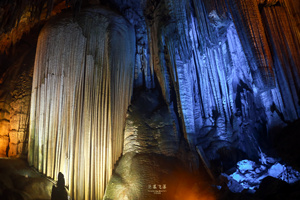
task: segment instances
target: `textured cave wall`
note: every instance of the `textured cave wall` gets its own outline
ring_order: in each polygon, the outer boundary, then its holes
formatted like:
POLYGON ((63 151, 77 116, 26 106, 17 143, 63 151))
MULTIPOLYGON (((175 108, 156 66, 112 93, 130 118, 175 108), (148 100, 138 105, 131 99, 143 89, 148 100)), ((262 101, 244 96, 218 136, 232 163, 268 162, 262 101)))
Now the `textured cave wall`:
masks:
POLYGON ((217 1, 160 1, 153 4, 146 13, 149 30, 151 61, 165 99, 174 110, 178 110, 177 116, 181 119, 183 129, 192 148, 196 147, 206 157, 211 161, 225 157, 233 163, 243 157, 248 157, 256 159, 260 156, 262 139, 272 135, 275 128, 280 129, 290 122, 299 118, 299 91, 298 87, 299 75, 299 31, 296 24, 296 14, 292 15, 288 6, 292 1, 280 2, 274 1, 270 4, 266 4, 255 1, 217 1))
MULTIPOLYGON (((92 0, 84 2, 77 0, 73 0, 68 3, 75 16, 79 13, 80 7, 89 4, 95 5, 99 4, 104 5, 124 16, 135 29, 135 37, 136 51, 134 69, 134 88, 148 88, 161 87, 163 98, 175 123, 177 134, 185 136, 193 152, 199 151, 200 156, 207 166, 211 164, 218 169, 214 169, 218 173, 229 168, 238 161, 245 157, 258 158, 262 150, 261 141, 264 137, 268 143, 273 135, 287 125, 299 118, 300 107, 299 98, 300 77, 299 72, 300 9, 298 0, 274 0, 270 1, 250 0, 245 1, 239 0, 187 0, 183 1, 175 0, 146 0, 140 1, 130 0, 126 1, 118 0, 104 1, 92 0)), ((7 148, 9 142, 9 121, 15 111, 8 111, 11 103, 18 103, 19 93, 5 87, 3 106, 3 134, 0 138, 4 143, 3 155, 8 155, 7 148), (18 96, 13 100, 13 95, 18 96)), ((0 16, 0 20, 7 22, 2 24, 1 31, 8 33, 10 29, 16 22, 14 17, 20 17, 22 23, 31 18, 18 12, 19 7, 10 5, 14 12, 6 13, 10 18, 0 16), (11 15, 15 12, 20 14, 11 15)), ((35 6, 44 5, 47 1, 34 5, 29 4, 20 4, 21 7, 31 6, 47 16, 47 9, 51 10, 51 0, 49 5, 39 9, 35 6)), ((55 1, 54 7, 58 4, 57 10, 68 7, 62 1, 55 1)), ((129 144, 137 142, 135 134, 129 144)), ((21 28, 13 30, 22 32, 27 30, 21 28)), ((63 59, 66 54, 60 54, 58 59, 63 59)), ((12 39, 19 40, 12 32, 12 39)), ((10 41, 1 44, 7 47, 10 41)), ((0 39, 8 36, 2 34, 0 39)), ((20 114, 18 121, 23 119, 20 114)), ((75 50, 79 51, 76 45, 75 50)), ((57 78, 57 82, 62 81, 57 78)))
POLYGON ((39 36, 35 60, 31 101, 28 163, 34 166, 39 171, 54 179, 60 171, 64 174, 66 183, 73 199, 101 199, 103 195, 106 184, 109 180, 115 164, 122 152, 124 123, 126 111, 131 99, 134 73, 135 37, 134 30, 125 19, 113 12, 98 8, 84 9, 74 20, 72 12, 53 19, 43 28, 39 36))
POLYGON ((116 166, 114 172, 105 192, 104 200, 115 200, 119 199, 130 200, 150 200, 205 199, 211 200, 215 199, 212 189, 209 187, 210 183, 208 178, 204 169, 199 174, 199 160, 194 152, 190 151, 189 147, 176 128, 176 120, 169 110, 168 105, 164 102, 160 91, 156 89, 155 90, 139 91, 135 91, 132 102, 127 112, 126 123, 124 134, 124 143, 123 154, 116 166), (162 192, 154 192, 157 190, 162 192))
POLYGON ((261 16, 257 0, 251 0, 245 1, 235 0, 233 1, 227 1, 228 6, 234 22, 237 28, 241 41, 244 46, 244 51, 246 55, 249 62, 249 66, 253 76, 256 87, 261 90, 265 90, 274 87, 274 82, 273 61, 268 42, 265 34, 264 27, 261 16))
POLYGON ((68 8, 70 5, 65 2, 61 0, 47 1, 32 1, 28 0, 14 1, 4 0, 0 2, 0 53, 4 52, 9 53, 11 45, 16 45, 16 43, 22 39, 23 35, 29 33, 36 26, 42 24, 51 17, 59 13, 64 9, 68 8))
POLYGON ((277 5, 269 7, 263 7, 262 12, 262 17, 265 22, 266 26, 266 33, 270 41, 271 47, 271 51, 274 56, 274 70, 276 74, 277 94, 282 101, 282 105, 275 104, 278 108, 283 114, 285 121, 291 122, 300 117, 300 103, 299 99, 300 95, 300 56, 299 58, 300 45, 299 28, 296 32, 297 28, 295 26, 294 19, 289 16, 286 9, 280 5, 277 5))
POLYGON ((3 54, 0 56, 1 70, 1 78, 0 89, 1 93, 0 98, 1 104, 0 109, 1 115, 0 124, 1 128, 0 135, 0 148, 1 150, 0 157, 5 157, 26 156, 27 150, 30 104, 32 83, 32 79, 36 42, 35 36, 37 36, 36 32, 38 32, 40 28, 35 28, 30 35, 24 36, 22 40, 13 48, 11 50, 9 55, 3 54))

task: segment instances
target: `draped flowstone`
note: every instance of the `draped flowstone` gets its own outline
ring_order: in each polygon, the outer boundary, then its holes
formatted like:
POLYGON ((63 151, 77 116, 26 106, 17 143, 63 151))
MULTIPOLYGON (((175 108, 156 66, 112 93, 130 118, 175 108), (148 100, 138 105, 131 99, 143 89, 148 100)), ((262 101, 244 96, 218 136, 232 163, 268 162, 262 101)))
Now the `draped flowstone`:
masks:
POLYGON ((73 14, 65 14, 50 21, 42 30, 39 36, 36 54, 33 79, 30 120, 29 152, 28 157, 29 163, 46 175, 55 179, 60 171, 64 174, 66 183, 73 199, 102 199, 105 187, 110 178, 115 163, 118 159, 122 152, 124 122, 127 109, 131 99, 135 53, 135 39, 134 30, 126 20, 112 12, 97 8, 90 8, 80 12, 78 16, 73 17, 73 14))
POLYGON ((273 127, 282 127, 299 118, 299 60, 296 52, 299 52, 299 39, 295 17, 288 13, 293 11, 288 9, 293 3, 282 4, 277 1, 264 1, 260 3, 254 0, 245 1, 241 0, 226 1, 220 0, 197 0, 189 1, 167 0, 149 9, 147 21, 149 30, 151 61, 150 65, 154 70, 166 101, 170 105, 170 109, 178 110, 177 115, 181 124, 184 134, 192 148, 197 149, 204 162, 210 164, 204 160, 215 160, 222 157, 225 149, 233 148, 244 153, 252 159, 257 159, 261 156, 263 151, 259 145, 263 137, 271 137, 273 127), (164 19, 168 17, 177 23, 166 23, 164 19))

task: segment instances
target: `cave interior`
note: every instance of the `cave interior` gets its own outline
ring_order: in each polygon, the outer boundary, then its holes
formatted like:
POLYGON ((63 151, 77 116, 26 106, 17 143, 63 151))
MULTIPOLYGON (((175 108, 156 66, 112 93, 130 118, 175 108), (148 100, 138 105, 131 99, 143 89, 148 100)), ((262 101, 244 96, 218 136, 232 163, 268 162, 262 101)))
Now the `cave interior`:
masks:
POLYGON ((50 199, 156 200, 279 199, 300 199, 300 10, 300 0, 73 0, 22 0, 16 1, 0 0, 0 198, 9 200, 50 199))

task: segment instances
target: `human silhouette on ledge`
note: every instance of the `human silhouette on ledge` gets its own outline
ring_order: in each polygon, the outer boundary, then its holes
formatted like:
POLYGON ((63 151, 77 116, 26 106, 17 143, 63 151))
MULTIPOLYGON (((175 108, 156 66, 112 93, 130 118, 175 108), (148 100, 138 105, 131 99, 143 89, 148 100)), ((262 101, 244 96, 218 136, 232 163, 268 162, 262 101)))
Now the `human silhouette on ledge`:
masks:
POLYGON ((59 171, 58 177, 57 186, 53 185, 52 190, 51 196, 51 200, 68 200, 68 196, 67 192, 65 188, 65 182, 64 175, 60 172, 59 171))

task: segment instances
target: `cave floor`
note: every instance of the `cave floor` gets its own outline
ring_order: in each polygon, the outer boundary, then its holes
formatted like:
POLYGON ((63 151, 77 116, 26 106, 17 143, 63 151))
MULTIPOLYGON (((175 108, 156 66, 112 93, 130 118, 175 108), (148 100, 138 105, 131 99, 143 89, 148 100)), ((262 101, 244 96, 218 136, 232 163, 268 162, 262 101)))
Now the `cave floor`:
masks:
MULTIPOLYGON (((36 170, 29 166, 26 160, 18 158, 0 158, 0 200, 50 200, 52 187, 55 182, 40 174, 36 170)), ((232 200, 239 199, 249 199, 253 200, 274 199, 300 199, 300 181, 294 184, 289 185, 280 180, 269 178, 262 182, 264 182, 258 192, 254 194, 250 194, 246 192, 238 193, 232 193, 227 189, 215 190, 216 200, 223 200, 228 199, 232 200)))
POLYGON ((0 158, 0 199, 15 200, 29 200, 33 199, 38 200, 51 200, 51 192, 54 182, 39 173, 28 165, 26 161, 20 158, 0 158))

